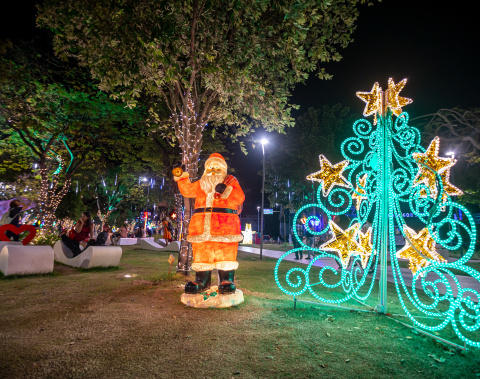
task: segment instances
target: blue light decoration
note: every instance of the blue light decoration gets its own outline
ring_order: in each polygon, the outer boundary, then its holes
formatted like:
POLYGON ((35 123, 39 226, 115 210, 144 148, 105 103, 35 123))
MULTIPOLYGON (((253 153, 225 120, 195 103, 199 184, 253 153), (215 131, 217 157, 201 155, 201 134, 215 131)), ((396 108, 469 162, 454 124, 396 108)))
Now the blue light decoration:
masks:
POLYGON ((321 170, 308 176, 308 179, 319 183, 315 203, 307 204, 298 210, 293 221, 294 226, 305 214, 319 214, 318 209, 327 215, 329 221, 322 230, 309 227, 321 220, 315 215, 303 219, 304 227, 314 236, 322 236, 328 240, 317 248, 306 245, 297 234, 297 227, 292 230, 301 247, 290 250, 280 257, 275 267, 274 275, 277 284, 282 291, 297 300, 300 295, 309 293, 320 302, 336 306, 349 300, 355 300, 365 305, 374 288, 377 271, 380 271, 378 303, 375 308, 378 313, 387 314, 387 263, 388 259, 398 300, 406 315, 420 331, 435 332, 450 327, 463 344, 480 348, 480 294, 476 288, 480 287, 480 273, 467 265, 474 252, 476 237, 475 220, 465 207, 453 201, 452 197, 463 193, 449 181, 450 170, 457 160, 439 156, 440 139, 436 136, 426 150, 421 145, 420 130, 408 125, 409 117, 401 108, 410 103, 410 99, 400 97, 399 93, 406 83, 406 78, 397 84, 390 78, 385 93, 376 82, 370 92, 358 92, 357 96, 366 102, 364 116, 374 115, 373 124, 364 118, 353 123, 354 137, 347 138, 340 147, 345 160, 333 165, 321 154, 320 159, 321 170), (316 255, 306 267, 291 267, 291 262, 285 263, 285 258, 301 250, 310 250, 316 255), (466 249, 461 258, 450 263, 437 251, 438 247, 448 250, 466 249), (407 260, 413 281, 407 285, 399 263, 403 259, 407 260), (395 245, 395 229, 406 239, 403 247, 395 245), (333 259, 337 263, 332 266, 324 265, 333 259), (319 265, 321 258, 332 258, 319 265), (468 283, 458 275, 468 276, 468 283), (342 219, 348 221, 342 227, 342 219), (283 264, 288 267, 280 270, 283 264))

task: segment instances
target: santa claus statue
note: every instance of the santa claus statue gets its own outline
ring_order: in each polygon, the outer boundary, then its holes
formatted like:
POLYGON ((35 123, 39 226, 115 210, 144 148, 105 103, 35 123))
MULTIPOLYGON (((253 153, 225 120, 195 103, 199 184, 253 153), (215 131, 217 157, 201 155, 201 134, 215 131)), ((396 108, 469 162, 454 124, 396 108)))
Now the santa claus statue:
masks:
POLYGON ((217 268, 219 281, 218 294, 230 294, 235 292, 234 277, 238 264, 236 260, 238 244, 243 238, 238 213, 244 201, 245 196, 236 178, 227 174, 227 163, 221 154, 214 153, 206 160, 204 172, 200 180, 190 183, 188 172, 183 172, 180 176, 174 177, 183 196, 189 198, 195 198, 195 206, 189 226, 189 233, 187 239, 192 245, 193 251, 193 262, 192 267, 196 272, 196 279, 187 283, 185 287, 185 293, 194 294, 204 291, 210 287, 212 270, 217 268))

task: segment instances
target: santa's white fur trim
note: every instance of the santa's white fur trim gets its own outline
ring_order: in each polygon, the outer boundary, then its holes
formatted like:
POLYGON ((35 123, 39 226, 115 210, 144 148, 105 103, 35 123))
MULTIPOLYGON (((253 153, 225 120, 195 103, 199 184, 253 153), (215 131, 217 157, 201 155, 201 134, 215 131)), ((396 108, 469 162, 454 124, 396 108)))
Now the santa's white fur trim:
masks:
POLYGON ((189 173, 185 171, 186 172, 183 172, 181 176, 177 177, 175 176, 173 177, 176 182, 180 180, 185 178, 189 178, 189 173))
POLYGON ((215 268, 215 264, 211 263, 193 263, 192 265, 192 269, 195 271, 211 271, 215 268))
POLYGON ((212 163, 216 163, 220 165, 226 171, 228 166, 225 160, 217 157, 210 157, 206 160, 205 165, 205 167, 212 163))
POLYGON ((220 270, 229 271, 238 269, 239 263, 236 261, 223 261, 221 262, 216 262, 215 265, 217 270, 220 270))

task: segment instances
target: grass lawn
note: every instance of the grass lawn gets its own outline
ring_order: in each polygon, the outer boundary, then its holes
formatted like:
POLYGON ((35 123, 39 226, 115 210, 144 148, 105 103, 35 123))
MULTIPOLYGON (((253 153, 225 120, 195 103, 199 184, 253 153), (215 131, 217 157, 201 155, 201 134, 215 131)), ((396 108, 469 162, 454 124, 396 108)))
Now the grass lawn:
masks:
MULTIPOLYGON (((236 307, 227 309, 195 309, 186 307, 179 301, 185 278, 180 276, 168 277, 168 254, 151 252, 135 247, 123 247, 121 267, 112 269, 80 270, 57 264, 52 275, 0 278, 0 377, 13 378, 45 377, 158 378, 319 378, 357 377, 362 378, 460 378, 480 376, 480 349, 472 349, 465 353, 456 351, 411 330, 382 315, 301 304, 294 311, 292 300, 278 289, 273 278, 275 260, 267 258, 260 262, 255 255, 239 253, 240 266, 237 272, 237 286, 244 291, 245 302, 236 307)), ((392 312, 402 313, 392 285, 389 289, 389 301, 392 312)), ((453 337, 450 331, 441 331, 440 335, 447 338, 453 337)), ((374 291, 370 298, 374 304, 378 293, 374 291)))

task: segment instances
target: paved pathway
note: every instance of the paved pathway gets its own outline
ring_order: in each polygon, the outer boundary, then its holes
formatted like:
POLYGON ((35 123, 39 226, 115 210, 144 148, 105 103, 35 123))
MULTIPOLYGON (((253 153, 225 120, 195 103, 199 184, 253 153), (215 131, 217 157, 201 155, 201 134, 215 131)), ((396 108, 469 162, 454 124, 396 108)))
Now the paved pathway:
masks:
MULTIPOLYGON (((470 288, 480 292, 480 282, 469 276, 457 275, 456 277, 463 288, 470 288)), ((340 268, 333 258, 322 258, 315 261, 314 266, 319 267, 331 266, 336 269, 340 268)), ((263 249, 262 256, 278 259, 286 252, 280 251, 263 249)), ((406 284, 411 287, 413 275, 409 268, 400 268, 403 277, 406 284)), ((311 261, 307 259, 304 253, 304 258, 300 260, 294 260, 294 256, 293 252, 291 255, 287 256, 285 260, 295 262, 299 264, 308 265, 311 261)), ((259 255, 261 249, 239 245, 239 250, 248 253, 259 255)), ((394 282, 393 274, 389 265, 387 273, 387 282, 394 282)), ((454 296, 457 296, 457 289, 452 278, 448 276, 448 279, 451 285, 454 296)), ((445 294, 446 290, 445 286, 441 285, 438 287, 440 294, 445 294)), ((416 288, 420 289, 422 288, 421 284, 417 279, 416 288)), ((376 280, 380 278, 380 270, 377 270, 376 280)), ((475 300, 474 296, 471 300, 475 300)))

